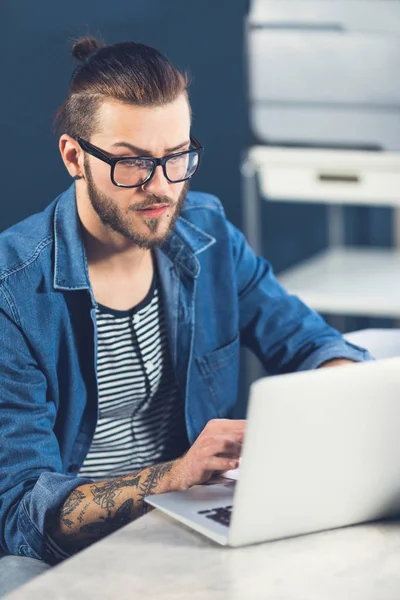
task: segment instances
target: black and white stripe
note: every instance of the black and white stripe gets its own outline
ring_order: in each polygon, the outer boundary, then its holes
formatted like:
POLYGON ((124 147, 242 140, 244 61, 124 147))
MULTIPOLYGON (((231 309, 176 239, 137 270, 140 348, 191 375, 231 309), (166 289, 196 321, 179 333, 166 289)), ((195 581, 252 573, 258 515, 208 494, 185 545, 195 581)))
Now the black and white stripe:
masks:
POLYGON ((78 475, 95 479, 108 477, 136 471, 153 464, 178 457, 187 449, 188 445, 184 421, 184 406, 175 379, 169 358, 167 332, 157 286, 155 281, 146 299, 132 311, 116 311, 99 306, 96 311, 97 333, 97 366, 99 397, 99 417, 91 447, 78 475))

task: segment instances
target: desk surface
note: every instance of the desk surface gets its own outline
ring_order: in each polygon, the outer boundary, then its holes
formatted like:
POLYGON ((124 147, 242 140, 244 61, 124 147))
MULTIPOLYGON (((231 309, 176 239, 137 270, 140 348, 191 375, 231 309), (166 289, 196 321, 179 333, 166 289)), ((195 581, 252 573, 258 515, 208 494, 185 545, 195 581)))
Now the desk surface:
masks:
POLYGON ((84 551, 7 596, 7 600, 93 599, 138 598, 172 600, 226 600, 278 599, 285 600, 326 600, 330 599, 397 600, 400 596, 400 522, 370 524, 326 532, 238 549, 222 548, 159 512, 154 511, 84 551))

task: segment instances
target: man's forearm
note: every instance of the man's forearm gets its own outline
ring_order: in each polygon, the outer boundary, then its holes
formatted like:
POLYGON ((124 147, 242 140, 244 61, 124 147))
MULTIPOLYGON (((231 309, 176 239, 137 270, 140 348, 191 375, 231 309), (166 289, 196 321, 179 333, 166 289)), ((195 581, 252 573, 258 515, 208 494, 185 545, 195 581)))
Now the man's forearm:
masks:
POLYGON ((179 488, 171 472, 176 461, 172 461, 147 468, 137 473, 99 481, 77 487, 66 500, 61 508, 51 533, 57 543, 68 551, 74 552, 79 550, 114 531, 148 511, 143 497, 156 493, 161 493, 179 488))

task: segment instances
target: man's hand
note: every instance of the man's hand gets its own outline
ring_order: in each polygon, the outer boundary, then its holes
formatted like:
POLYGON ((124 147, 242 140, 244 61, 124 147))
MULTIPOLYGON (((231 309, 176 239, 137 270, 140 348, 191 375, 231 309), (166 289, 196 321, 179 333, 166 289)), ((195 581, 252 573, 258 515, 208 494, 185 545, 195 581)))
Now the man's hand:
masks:
POLYGON ((194 485, 204 483, 209 480, 215 471, 222 471, 237 468, 245 432, 245 420, 214 419, 208 423, 187 453, 181 458, 175 461, 170 473, 175 489, 185 490, 194 485))
POLYGON ((148 510, 148 506, 144 502, 144 498, 149 495, 187 489, 193 485, 206 482, 213 475, 214 471, 223 471, 237 467, 245 431, 245 420, 236 420, 216 419, 208 423, 188 452, 180 459, 151 466, 139 472, 81 485, 75 489, 65 501, 50 528, 51 534, 55 541, 68 551, 74 552, 101 538, 138 517, 148 510))
POLYGON ((322 364, 319 368, 332 367, 340 366, 345 365, 353 364, 356 362, 348 359, 332 359, 322 364))

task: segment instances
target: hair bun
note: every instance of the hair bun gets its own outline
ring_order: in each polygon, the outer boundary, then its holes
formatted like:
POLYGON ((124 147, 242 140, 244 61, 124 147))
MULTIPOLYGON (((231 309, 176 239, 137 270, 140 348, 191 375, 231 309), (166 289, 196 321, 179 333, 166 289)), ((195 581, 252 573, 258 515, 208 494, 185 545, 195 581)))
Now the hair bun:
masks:
POLYGON ((93 37, 85 37, 79 39, 73 44, 71 53, 73 58, 79 61, 83 61, 103 46, 102 42, 93 37))

